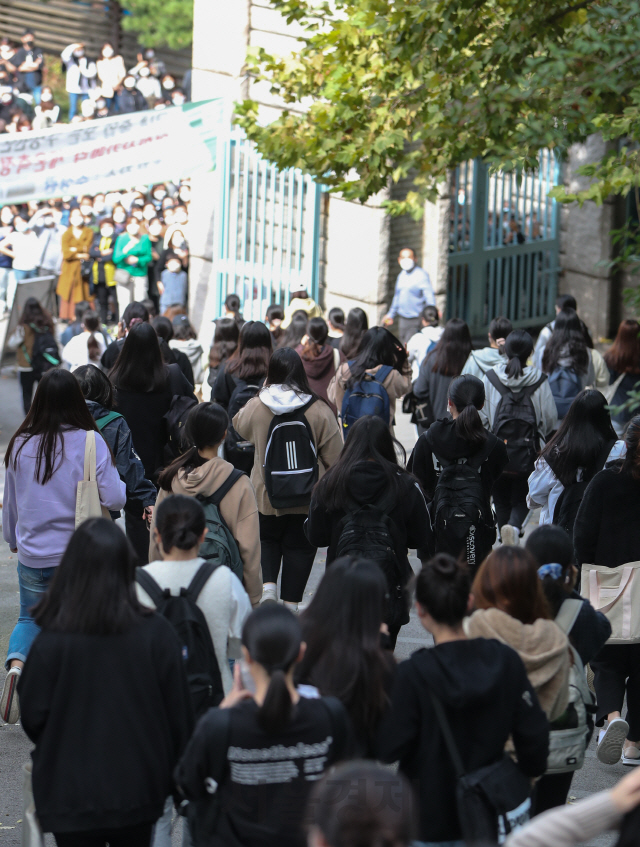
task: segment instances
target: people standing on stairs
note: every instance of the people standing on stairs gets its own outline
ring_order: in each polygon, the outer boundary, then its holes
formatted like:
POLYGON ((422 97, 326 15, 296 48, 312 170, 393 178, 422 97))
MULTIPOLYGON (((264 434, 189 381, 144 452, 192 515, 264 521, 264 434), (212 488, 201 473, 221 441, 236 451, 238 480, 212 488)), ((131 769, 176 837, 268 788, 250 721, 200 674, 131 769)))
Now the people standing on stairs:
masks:
MULTIPOLYGON (((629 421, 625 435, 626 455, 622 461, 597 473, 588 485, 576 518, 573 538, 577 561, 580 566, 591 564, 607 568, 617 568, 640 561, 640 536, 637 530, 637 518, 640 507, 640 415, 629 421)), ((606 764, 615 764, 622 758, 623 764, 636 765, 640 763, 640 644, 626 636, 623 628, 615 643, 606 644, 590 664, 595 675, 594 682, 597 698, 596 727, 606 726, 600 734, 596 756, 606 764), (620 717, 626 694, 627 713, 625 721, 620 717)), ((582 570, 583 591, 589 587, 589 576, 582 570)), ((607 599, 601 598, 602 606, 609 606, 607 599)), ((631 583, 638 577, 635 573, 631 583)))
POLYGON ((66 73, 66 89, 69 100, 69 122, 73 121, 82 101, 87 99, 96 87, 97 69, 96 62, 86 56, 84 43, 71 43, 61 52, 61 61, 66 73))
MULTIPOLYGON (((11 266, 15 283, 18 284, 25 279, 36 278, 38 271, 38 267, 41 251, 41 245, 31 223, 21 215, 15 215, 12 222, 13 230, 5 235, 0 242, 0 253, 12 260, 11 266)), ((14 302, 12 293, 6 298, 8 303, 14 302)))
POLYGON ((234 428, 233 419, 249 400, 258 395, 265 382, 273 350, 270 333, 263 323, 256 321, 249 321, 244 323, 240 332, 238 346, 226 362, 221 365, 212 392, 212 400, 220 404, 228 413, 231 424, 228 430, 224 448, 227 460, 240 470, 250 474, 254 466, 255 449, 251 440, 241 437, 234 428))
POLYGON ((605 397, 596 389, 586 389, 575 399, 555 434, 545 446, 535 464, 535 468, 528 480, 527 504, 530 509, 541 508, 539 524, 558 524, 572 537, 575 519, 582 498, 589 482, 605 466, 623 457, 626 449, 623 441, 617 440, 605 397))
POLYGON ((339 350, 340 345, 345 329, 345 317, 344 312, 340 307, 335 307, 329 310, 327 317, 327 322, 329 330, 328 338, 330 345, 339 350))
POLYGON ((44 373, 40 368, 37 360, 34 367, 34 344, 39 336, 42 341, 47 335, 54 348, 53 352, 60 362, 57 345, 54 339, 54 326, 53 319, 47 310, 43 308, 37 298, 31 297, 26 300, 17 328, 8 340, 7 344, 16 350, 16 358, 23 403, 23 408, 26 416, 31 406, 34 386, 38 384, 44 373))
POLYGON ((426 306, 421 313, 421 322, 422 328, 413 335, 407 342, 408 361, 412 368, 412 381, 416 380, 419 374, 420 367, 425 357, 436 345, 443 333, 444 327, 439 326, 439 314, 436 306, 426 306))
POLYGON ((339 345, 339 348, 345 360, 349 360, 355 358, 359 353, 363 338, 369 327, 367 314, 363 309, 356 307, 349 311, 346 321, 343 335, 339 345))
POLYGON ((8 671, 0 701, 0 716, 5 722, 14 723, 19 719, 19 705, 15 693, 17 680, 38 630, 30 611, 46 592, 75 528, 77 486, 84 479, 85 447, 89 432, 95 435, 97 482, 101 505, 118 512, 125 503, 125 485, 121 482, 111 454, 88 410, 77 382, 70 372, 54 368, 42 377, 29 412, 9 443, 5 456, 6 471, 3 501, 3 536, 13 553, 17 553, 20 608, 18 621, 10 637, 6 667, 8 671))
POLYGON ((467 324, 459 318, 454 318, 448 321, 440 338, 434 349, 426 356, 421 365, 418 377, 413 384, 412 391, 422 408, 418 424, 418 434, 425 432, 434 421, 444 418, 447 414, 448 390, 452 379, 460 375, 472 349, 471 335, 467 324))
POLYGON ((384 622, 388 586, 381 569, 374 562, 352 557, 341 557, 328 567, 308 607, 301 613, 300 620, 306 652, 296 671, 296 683, 314 686, 320 694, 337 697, 347 709, 356 738, 356 755, 362 758, 375 757, 375 743, 378 727, 389 706, 389 695, 396 667, 385 633, 384 622))
MULTIPOLYGON (((163 362, 157 335, 148 323, 141 322, 135 324, 129 331, 115 365, 108 375, 115 391, 115 407, 122 414, 130 428, 134 447, 144 466, 146 478, 155 483, 160 469, 166 465, 165 450, 168 446, 170 435, 165 417, 171 408, 174 397, 188 397, 197 402, 190 386, 176 365, 167 365, 163 362)), ((149 549, 149 531, 146 521, 140 519, 146 507, 138 500, 129 500, 125 508, 125 521, 128 535, 141 563, 146 563, 149 549)))
POLYGON ((94 235, 89 251, 90 256, 93 261, 90 273, 90 294, 96 297, 101 321, 106 324, 110 314, 114 319, 117 314, 117 305, 115 271, 113 256, 115 244, 115 230, 113 221, 109 218, 105 218, 100 223, 100 231, 94 235))
MULTIPOLYGON (((258 510, 254 491, 248 476, 235 474, 233 465, 219 456, 219 449, 225 438, 229 421, 226 411, 214 403, 202 403, 192 409, 185 424, 187 450, 160 473, 157 501, 158 506, 172 493, 197 498, 201 501, 207 498, 217 500, 216 495, 223 494, 218 507, 220 515, 236 542, 242 563, 242 581, 253 606, 258 604, 262 596, 262 577, 260 561, 260 534, 258 510)), ((160 549, 153 532, 155 524, 152 520, 149 556, 151 561, 160 559, 160 549)))
POLYGON ((294 349, 280 348, 272 354, 264 387, 233 417, 233 427, 239 436, 254 445, 255 455, 251 476, 259 511, 262 571, 264 584, 263 600, 277 600, 277 581, 282 569, 281 598, 290 609, 298 610, 317 550, 307 539, 304 529, 314 484, 338 460, 342 447, 342 437, 333 410, 311 391, 301 359, 294 349))
POLYGON ((81 333, 73 337, 64 347, 62 351, 62 360, 72 372, 81 366, 91 364, 98 364, 107 346, 100 330, 100 321, 97 313, 92 310, 86 310, 82 317, 82 329, 81 333))
MULTIPOLYGON (((609 375, 610 406, 619 408, 628 402, 630 393, 636 391, 640 385, 640 324, 636 320, 628 319, 621 322, 613 344, 604 356, 609 375)), ((633 411, 628 407, 612 413, 612 424, 618 436, 622 437, 626 425, 633 416, 633 411)))
POLYGON ((122 316, 127 306, 133 302, 140 302, 148 297, 148 268, 152 261, 152 250, 149 236, 141 230, 141 225, 137 218, 131 216, 126 219, 126 229, 116 239, 113 255, 113 262, 116 267, 115 279, 117 284, 116 290, 119 312, 122 316))
POLYGON ((398 666, 391 696, 391 706, 380 727, 377 747, 378 759, 389 764, 399 760, 399 771, 415 786, 420 814, 419 844, 462 844, 462 832, 456 800, 457 775, 440 728, 434 705, 434 696, 443 707, 467 773, 502 760, 508 739, 512 738, 517 758, 517 767, 528 777, 534 778, 543 773, 546 766, 549 733, 547 721, 521 659, 502 639, 468 637, 462 626, 470 606, 470 585, 467 569, 445 554, 439 554, 423 566, 415 582, 416 608, 422 627, 434 636, 435 646, 430 649, 420 649, 398 666))
POLYGON ((496 540, 495 518, 491 506, 491 495, 495 483, 508 463, 506 446, 492 433, 485 430, 479 413, 485 402, 484 384, 475 376, 461 375, 450 382, 448 406, 451 418, 435 421, 429 429, 418 438, 407 467, 418 479, 431 505, 431 520, 434 530, 432 550, 418 550, 418 556, 424 561, 435 553, 446 552, 456 557, 463 555, 473 577, 496 540))
POLYGON ((596 376, 592 360, 583 335, 579 318, 574 310, 566 309, 558 313, 552 334, 546 345, 542 359, 542 369, 548 376, 549 383, 556 405, 559 421, 565 416, 572 402, 583 389, 596 384, 596 376))
POLYGON ((504 362, 504 347, 506 339, 513 329, 511 321, 504 317, 496 317, 490 322, 488 333, 489 346, 471 352, 461 374, 470 374, 482 380, 488 370, 495 368, 504 362))
POLYGON ((314 489, 306 525, 306 535, 313 547, 327 546, 327 567, 337 558, 348 555, 377 562, 387 579, 389 599, 384 619, 388 626, 390 645, 394 648, 400 628, 409 621, 406 588, 413 574, 408 558, 408 549, 424 549, 430 546, 431 523, 425 498, 415 477, 398 463, 398 451, 403 454, 404 450, 392 436, 384 421, 375 416, 365 416, 354 423, 341 455, 314 489))
POLYGON ((154 823, 161 816, 165 799, 173 789, 172 774, 193 729, 193 717, 180 643, 169 622, 139 603, 134 588, 135 559, 123 532, 111 522, 100 518, 85 521, 71 537, 50 590, 34 609, 35 622, 42 628, 33 645, 19 685, 24 730, 35 746, 33 753, 33 794, 38 807, 38 822, 46 832, 53 832, 58 847, 85 845, 131 845, 149 847, 154 823), (108 730, 116 718, 121 725, 116 733, 108 730))
POLYGON ((308 320, 315 317, 322 317, 324 311, 309 295, 306 282, 299 282, 292 285, 289 305, 285 308, 284 319, 282 323, 282 328, 287 329, 295 312, 301 310, 306 314, 308 320))
POLYGON ((406 350, 390 332, 382 327, 372 327, 363 336, 357 356, 339 367, 327 390, 328 399, 336 406, 344 430, 351 425, 351 419, 345 419, 345 415, 348 411, 345 401, 356 388, 361 392, 363 386, 369 381, 379 381, 388 399, 388 424, 392 434, 394 430, 396 403, 410 388, 410 367, 408 363, 406 350), (385 376, 378 377, 379 372, 385 376))
POLYGON ((394 296, 389 310, 383 318, 383 326, 391 326, 398 316, 398 336, 402 344, 406 345, 409 340, 420 328, 422 310, 429 305, 435 306, 435 296, 428 272, 416 264, 416 257, 413 248, 402 248, 397 259, 401 269, 396 281, 394 296))
POLYGON ((502 543, 509 545, 518 544, 522 526, 527 515, 528 479, 534 468, 536 457, 557 425, 557 414, 555 402, 545 374, 527 363, 533 349, 533 339, 525 330, 513 330, 505 341, 505 362, 487 372, 483 379, 486 397, 481 416, 486 427, 506 444, 509 463, 494 485, 493 498, 502 543))
POLYGON ((46 206, 37 211, 32 217, 29 222, 38 239, 40 247, 40 253, 38 259, 37 276, 49 275, 58 276, 62 265, 62 248, 61 241, 65 228, 59 221, 58 211, 46 206))
POLYGON ((329 384, 334 377, 341 362, 339 350, 333 347, 329 342, 327 323, 321 317, 313 318, 308 322, 306 335, 296 349, 301 358, 312 391, 328 403, 336 413, 336 407, 329 401, 327 392, 329 384))
POLYGON ((94 234, 93 230, 86 226, 82 212, 79 208, 73 208, 69 215, 69 226, 62 236, 62 251, 63 259, 61 271, 56 290, 59 297, 59 316, 62 320, 71 321, 74 316, 76 303, 89 300, 89 284, 83 272, 83 268, 90 258, 89 252, 93 241, 94 234))

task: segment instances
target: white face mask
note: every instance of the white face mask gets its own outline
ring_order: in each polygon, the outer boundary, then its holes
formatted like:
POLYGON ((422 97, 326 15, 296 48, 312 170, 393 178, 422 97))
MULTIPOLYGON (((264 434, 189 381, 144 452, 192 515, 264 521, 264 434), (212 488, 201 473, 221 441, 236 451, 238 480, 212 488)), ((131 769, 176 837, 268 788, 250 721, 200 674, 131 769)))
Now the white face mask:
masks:
POLYGON ((75 50, 73 53, 74 57, 79 58, 81 58, 85 56, 84 50, 75 50))
POLYGON ((175 213, 174 218, 175 222, 180 223, 186 223, 188 219, 188 218, 187 214, 183 211, 179 211, 175 213))
POLYGON ((113 230, 109 227, 110 228, 105 228, 101 230, 101 236, 105 238, 110 238, 113 234, 113 230))
POLYGON ((185 102, 185 98, 181 96, 177 96, 172 99, 173 106, 180 106, 184 104, 185 102))
POLYGON ((156 216, 156 212, 155 207, 154 208, 146 209, 143 210, 143 216, 146 220, 150 220, 156 216))
POLYGON ((131 224, 127 227, 127 231, 130 235, 135 236, 139 233, 139 226, 136 224, 131 224))
POLYGON ((159 235, 162 231, 162 227, 161 225, 156 223, 149 226, 149 232, 153 235, 159 235))
POLYGON ((46 227, 51 227, 54 225, 54 221, 52 217, 47 217, 42 219, 43 221, 43 225, 46 227))
POLYGON ((408 272, 414 268, 415 264, 414 258, 403 257, 399 262, 401 269, 408 272))
POLYGON ((94 198, 94 204, 93 208, 96 213, 99 213, 105 210, 106 206, 106 204, 104 200, 100 200, 96 198, 95 200, 94 198))
POLYGON ((43 92, 41 95, 41 101, 44 102, 50 102, 53 100, 53 96, 51 92, 43 92))
POLYGON ((168 79, 163 82, 163 87, 167 90, 171 90, 175 87, 175 83, 172 79, 168 79))
POLYGON ((109 58, 113 57, 114 53, 114 50, 110 47, 105 47, 103 51, 103 55, 105 58, 109 58))
POLYGON ((141 77, 145 77, 149 76, 150 72, 150 70, 148 67, 144 67, 140 69, 139 74, 141 77))
POLYGON ((171 262, 167 264, 167 269, 171 272, 176 273, 180 271, 181 269, 181 264, 178 262, 171 262))
POLYGON ((75 215, 70 217, 70 224, 75 227, 82 227, 84 223, 82 216, 75 215))
POLYGON ((5 208, 0 214, 0 222, 5 225, 11 225, 13 220, 13 213, 10 208, 5 208))
POLYGON ((80 207, 81 211, 84 216, 88 216, 92 215, 93 211, 93 206, 84 205, 80 207))
POLYGON ((162 191, 159 190, 154 193, 154 198, 159 201, 162 201, 166 195, 166 192, 162 191))
POLYGON ((125 221, 125 216, 121 213, 117 213, 113 215, 114 222, 119 223, 121 223, 125 221))
POLYGON ((126 79, 124 82, 124 87, 130 90, 134 88, 136 82, 132 79, 126 79))
POLYGON ((24 233, 28 229, 28 225, 26 221, 22 220, 19 220, 14 223, 14 229, 19 233, 24 233))

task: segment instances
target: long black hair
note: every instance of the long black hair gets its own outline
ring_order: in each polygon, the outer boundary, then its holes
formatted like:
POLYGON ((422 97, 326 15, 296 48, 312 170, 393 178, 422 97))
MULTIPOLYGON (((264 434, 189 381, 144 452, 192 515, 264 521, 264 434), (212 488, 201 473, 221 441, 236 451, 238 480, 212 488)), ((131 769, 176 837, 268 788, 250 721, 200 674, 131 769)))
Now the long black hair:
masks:
POLYGON ((273 348, 271 335, 268 329, 262 322, 254 321, 247 321, 240 330, 238 346, 226 363, 226 372, 242 380, 252 378, 261 378, 266 375, 270 358, 273 348))
POLYGON ((95 365, 89 364, 80 366, 73 371, 73 375, 79 385, 85 400, 93 401, 110 410, 113 405, 113 388, 106 374, 95 365))
POLYGON ((138 602, 134 583, 136 556, 126 536, 110 519, 94 518, 84 522, 74 532, 64 553, 48 591, 32 612, 35 623, 44 630, 91 635, 113 635, 126 632, 145 614, 152 614, 138 602))
POLYGON ((372 461, 384 470, 388 482, 387 489, 392 497, 397 498, 401 475, 410 475, 399 466, 396 451, 404 452, 404 448, 392 436, 388 426, 379 416, 362 416, 349 429, 349 436, 336 463, 332 465, 318 483, 314 491, 314 498, 317 497, 327 511, 348 510, 352 504, 351 489, 352 471, 358 463, 372 461))
POLYGON ((479 412, 483 407, 485 402, 485 391, 483 382, 475 376, 466 374, 453 379, 450 384, 448 393, 449 399, 455 406, 459 414, 455 421, 455 430, 457 435, 471 444, 479 447, 484 444, 487 438, 487 433, 482 423, 479 412))
POLYGON ((636 415, 628 423, 625 433, 626 454, 623 462, 620 468, 620 472, 630 474, 635 480, 640 480, 640 415, 636 415))
POLYGON ((381 365, 390 366, 401 372, 407 358, 407 353, 404 347, 393 334, 383 327, 376 326, 366 331, 363 337, 358 355, 349 366, 350 377, 347 381, 347 387, 351 387, 362 379, 366 371, 381 365))
POLYGON ((447 376, 456 376, 460 374, 472 350, 472 340, 468 325, 461 318, 452 318, 445 324, 443 333, 433 351, 428 355, 430 371, 447 376))
POLYGON ((48 311, 44 309, 36 297, 29 297, 25 302, 19 324, 23 326, 32 324, 40 329, 49 329, 53 334, 54 328, 53 319, 48 311))
POLYGON ((293 348, 297 347, 306 333, 308 321, 308 315, 302 310, 297 310, 293 315, 287 328, 282 333, 278 341, 278 348, 288 347, 293 348))
POLYGON ((167 383, 167 371, 163 362, 158 336, 152 326, 148 323, 143 322, 134 325, 130 330, 126 338, 117 360, 110 372, 109 377, 115 388, 134 392, 147 393, 164 389, 167 383))
POLYGON ((574 309, 564 309, 558 313, 552 334, 545 347, 542 360, 542 368, 545 373, 552 373, 558 366, 560 359, 570 359, 573 367, 577 373, 587 373, 590 361, 590 357, 581 322, 574 309))
POLYGON ((175 547, 181 550, 191 550, 196 547, 206 527, 205 515, 203 507, 195 497, 180 495, 172 495, 163 499, 157 508, 155 514, 156 528, 161 538, 163 552, 168 553, 175 547))
POLYGON ((239 338, 239 330, 238 325, 232 318, 222 318, 215 321, 215 327, 213 343, 210 349, 209 360, 211 367, 216 367, 222 362, 229 358, 237 347, 239 338))
POLYGON ((508 336, 504 346, 504 350, 507 361, 505 372, 508 378, 518 378, 522 376, 528 359, 533 351, 533 340, 530 334, 526 330, 518 329, 512 331, 508 336))
POLYGON ((563 486, 568 486, 575 482, 578 469, 583 468, 583 479, 590 479, 593 474, 597 460, 605 444, 617 439, 611 420, 605 397, 597 389, 586 389, 575 398, 557 431, 544 448, 541 454, 563 486))
POLYGON ((548 524, 540 526, 533 531, 526 541, 525 547, 534 557, 540 567, 549 564, 558 564, 562 567, 560 575, 545 574, 541 577, 542 585, 551 613, 552 619, 556 617, 564 600, 570 595, 571 591, 569 580, 571 566, 574 562, 574 550, 572 538, 562 527, 548 524))
POLYGON ((372 741, 378 723, 388 704, 387 690, 390 674, 390 658, 380 646, 380 629, 386 610, 387 583, 381 569, 375 563, 350 557, 344 557, 333 562, 327 569, 309 605, 300 618, 304 640, 307 646, 305 654, 296 671, 296 678, 302 682, 316 686, 322 695, 338 697, 347 709, 357 732, 372 741))
POLYGON ((356 356, 359 352, 364 334, 368 331, 369 327, 367 314, 363 309, 356 307, 349 311, 344 328, 344 332, 339 345, 341 351, 346 358, 350 359, 356 356))
POLYGON ((64 458, 61 434, 64 430, 73 429, 88 431, 97 431, 96 424, 87 407, 80 387, 72 372, 60 369, 52 369, 44 374, 38 385, 33 402, 23 422, 10 440, 5 456, 5 466, 8 467, 10 460, 16 468, 20 453, 28 441, 35 437, 40 437, 37 450, 35 476, 38 482, 43 485, 47 483, 62 464, 64 458), (19 446, 13 451, 17 441, 19 446))
POLYGON ((251 613, 245 622, 242 633, 242 643, 248 652, 251 659, 263 667, 270 678, 270 683, 263 703, 258 712, 258 721, 263 730, 269 734, 276 734, 283 731, 290 721, 293 705, 286 681, 286 675, 293 667, 299 657, 302 640, 300 625, 296 616, 283 606, 269 603, 260 606, 251 613))
POLYGON ((229 420, 226 410, 217 403, 205 402, 192 407, 188 415, 185 426, 185 440, 189 447, 159 474, 159 485, 163 490, 171 491, 173 481, 180 470, 184 469, 187 474, 197 466, 198 451, 218 445, 222 441, 229 425, 229 420))
POLYGON ((301 358, 295 350, 289 347, 283 347, 276 350, 271 357, 265 383, 265 387, 273 385, 282 385, 293 390, 299 395, 310 395, 316 399, 320 398, 311 390, 301 358))

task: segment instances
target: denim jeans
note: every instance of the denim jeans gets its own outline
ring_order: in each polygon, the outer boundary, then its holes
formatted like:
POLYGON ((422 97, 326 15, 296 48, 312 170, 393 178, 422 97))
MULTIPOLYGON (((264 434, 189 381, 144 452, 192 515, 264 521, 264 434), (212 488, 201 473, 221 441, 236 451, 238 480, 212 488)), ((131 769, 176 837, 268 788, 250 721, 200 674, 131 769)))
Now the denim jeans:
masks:
POLYGON ((25 662, 30 648, 40 630, 31 617, 30 611, 41 599, 46 592, 56 570, 56 567, 42 568, 35 568, 27 567, 18 562, 17 568, 19 585, 20 607, 19 617, 10 637, 8 653, 5 666, 8 671, 11 660, 18 659, 25 662))
POLYGON ((20 283, 22 280, 26 279, 35 278, 37 275, 37 269, 35 268, 28 270, 20 270, 14 268, 13 272, 16 283, 20 283))
POLYGON ((14 273, 11 268, 0 268, 0 302, 7 303, 9 285, 14 273))
POLYGON ((77 112, 79 103, 88 98, 88 94, 84 93, 76 93, 68 92, 69 104, 69 112, 68 119, 70 122, 77 112))
POLYGON ((152 840, 152 847, 171 847, 172 843, 172 830, 179 825, 182 820, 182 847, 192 847, 192 842, 186 816, 182 818, 178 817, 173 824, 173 797, 169 796, 166 800, 162 817, 158 819, 155 825, 152 840))

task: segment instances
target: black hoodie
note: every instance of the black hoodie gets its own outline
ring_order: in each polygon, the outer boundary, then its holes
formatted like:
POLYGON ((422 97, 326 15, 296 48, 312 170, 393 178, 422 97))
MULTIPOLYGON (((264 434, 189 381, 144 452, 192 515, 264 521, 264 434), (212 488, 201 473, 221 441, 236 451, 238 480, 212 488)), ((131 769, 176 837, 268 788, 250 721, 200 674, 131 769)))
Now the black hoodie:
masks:
POLYGON ((444 842, 462 839, 456 807, 456 779, 453 767, 437 723, 428 691, 432 689, 442 702, 466 770, 471 771, 498 761, 502 756, 508 737, 512 737, 519 765, 526 776, 537 777, 545 771, 548 751, 549 729, 546 717, 528 680, 523 662, 513 649, 493 639, 478 638, 444 643, 431 649, 420 649, 398 667, 392 691, 391 706, 379 729, 377 755, 382 762, 400 761, 400 770, 415 786, 419 796, 420 819, 419 841, 444 842))

